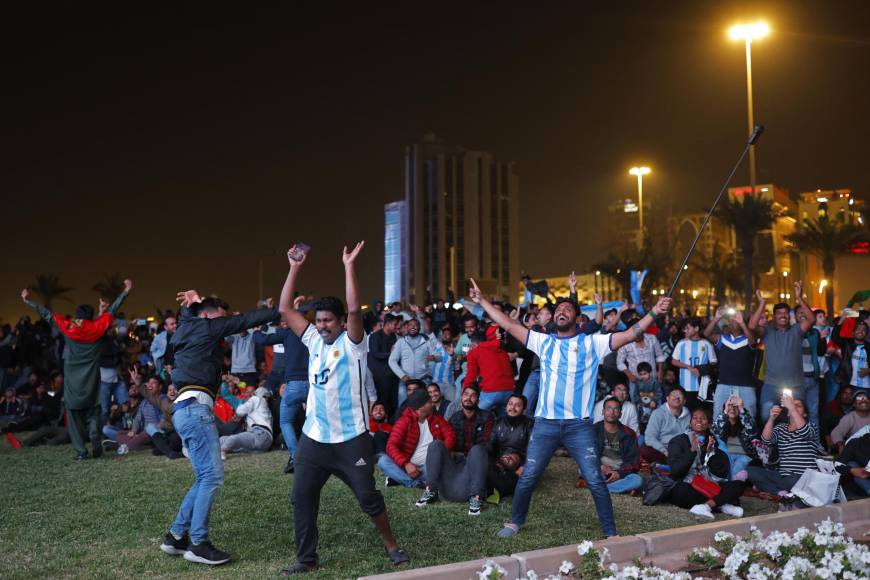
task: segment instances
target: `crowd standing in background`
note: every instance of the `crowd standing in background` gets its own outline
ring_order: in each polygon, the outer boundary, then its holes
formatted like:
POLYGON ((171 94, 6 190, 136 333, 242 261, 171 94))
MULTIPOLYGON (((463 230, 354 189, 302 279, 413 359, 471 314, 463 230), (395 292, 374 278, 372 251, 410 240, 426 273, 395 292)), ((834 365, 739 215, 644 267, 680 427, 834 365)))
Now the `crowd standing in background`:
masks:
POLYGON ((868 311, 844 310, 836 315, 809 308, 798 281, 795 304, 779 303, 769 308, 761 291, 752 315, 722 306, 703 317, 676 311, 668 298, 604 311, 598 295, 593 319, 580 312, 574 276, 569 299, 517 306, 484 296, 471 280, 470 299, 427 299, 425 303, 360 306, 352 267, 361 245, 343 256, 348 286, 346 300, 298 296, 293 289, 305 254, 290 256, 291 272, 277 308, 266 298, 247 314, 234 313, 219 297, 179 292, 180 309, 161 312, 154 320, 128 319, 119 310, 133 286, 128 279, 120 296, 75 308, 73 316, 51 311, 22 291, 22 300, 38 314, 0 328, 0 426, 13 446, 72 445, 76 461, 147 450, 170 459, 188 457, 196 477, 161 548, 195 562, 219 564, 231 558, 208 540, 208 517, 229 454, 283 450, 288 459, 284 472, 293 476, 297 561, 283 573, 303 573, 316 567, 318 491, 332 473, 350 485, 380 533, 391 562, 409 561, 392 536, 383 499, 372 478, 377 465, 386 484, 420 488, 419 509, 441 500, 466 503, 469 517, 513 494, 512 518, 497 535, 516 536, 524 523, 535 487, 553 454, 570 456, 579 464, 577 486, 592 493, 605 536, 617 534, 609 494, 643 495, 652 478, 667 489, 659 497, 708 520, 717 511, 740 518, 740 497, 751 493, 780 503, 780 509, 798 509, 812 503, 803 475, 829 466, 850 498, 870 494, 870 368, 868 364, 868 311))

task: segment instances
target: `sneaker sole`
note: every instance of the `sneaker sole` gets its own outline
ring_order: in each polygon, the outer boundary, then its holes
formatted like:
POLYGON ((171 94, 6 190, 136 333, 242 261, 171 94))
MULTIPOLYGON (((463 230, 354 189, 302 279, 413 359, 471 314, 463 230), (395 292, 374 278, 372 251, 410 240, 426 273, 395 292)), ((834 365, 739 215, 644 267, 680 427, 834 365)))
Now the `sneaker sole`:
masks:
POLYGON ((204 564, 209 565, 220 565, 229 562, 230 558, 219 560, 210 560, 196 555, 192 552, 188 550, 184 554, 184 559, 191 562, 204 564))
POLYGON ((179 549, 167 544, 160 544, 160 550, 169 555, 176 556, 180 556, 185 554, 188 551, 186 550, 179 549))
POLYGON ((469 516, 476 517, 481 515, 481 512, 479 511, 473 512, 469 510, 468 513, 469 516))

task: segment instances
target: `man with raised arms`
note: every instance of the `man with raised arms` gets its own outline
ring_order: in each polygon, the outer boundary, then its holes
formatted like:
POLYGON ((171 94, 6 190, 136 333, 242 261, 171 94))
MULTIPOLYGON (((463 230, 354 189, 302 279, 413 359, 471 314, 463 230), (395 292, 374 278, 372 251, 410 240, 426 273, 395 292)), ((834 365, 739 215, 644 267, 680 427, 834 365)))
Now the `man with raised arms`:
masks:
POLYGON ((288 252, 290 268, 280 299, 279 309, 286 325, 299 336, 309 352, 309 390, 306 408, 306 419, 296 453, 292 499, 296 553, 296 561, 281 572, 285 576, 314 570, 318 564, 317 547, 318 536, 317 523, 321 490, 332 474, 350 486, 364 512, 369 515, 381 535, 387 555, 394 565, 409 563, 409 557, 398 546, 391 530, 383 497, 376 487, 373 475, 375 461, 372 439, 368 433, 369 421, 369 402, 364 384, 368 344, 364 330, 355 271, 355 262, 365 243, 360 241, 350 253, 345 246, 342 257, 345 273, 347 312, 339 298, 325 297, 314 303, 315 324, 311 325, 292 305, 299 272, 306 258, 306 253, 293 246, 288 252))
POLYGON ((626 331, 609 334, 579 334, 576 323, 578 308, 574 302, 567 300, 559 301, 554 311, 555 333, 547 334, 531 330, 494 307, 482 294, 475 281, 471 280, 470 298, 481 305, 492 320, 522 342, 540 358, 541 370, 540 394, 535 412, 535 422, 529 444, 525 468, 516 487, 511 520, 497 533, 501 538, 514 537, 525 522, 533 491, 557 448, 563 445, 575 460, 592 494, 604 535, 608 537, 617 535, 610 494, 601 474, 595 448, 595 438, 592 420, 598 364, 605 356, 642 336, 657 315, 667 312, 671 304, 671 298, 663 297, 648 314, 626 331))

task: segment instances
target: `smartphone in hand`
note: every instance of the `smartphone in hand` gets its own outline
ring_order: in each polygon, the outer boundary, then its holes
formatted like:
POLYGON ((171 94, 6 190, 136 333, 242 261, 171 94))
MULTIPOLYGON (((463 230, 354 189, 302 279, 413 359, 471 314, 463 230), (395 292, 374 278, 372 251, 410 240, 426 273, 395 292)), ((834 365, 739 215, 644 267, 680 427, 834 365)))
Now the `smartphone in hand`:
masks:
POLYGON ((311 249, 309 245, 303 242, 297 242, 290 256, 293 259, 298 261, 302 259, 311 249))

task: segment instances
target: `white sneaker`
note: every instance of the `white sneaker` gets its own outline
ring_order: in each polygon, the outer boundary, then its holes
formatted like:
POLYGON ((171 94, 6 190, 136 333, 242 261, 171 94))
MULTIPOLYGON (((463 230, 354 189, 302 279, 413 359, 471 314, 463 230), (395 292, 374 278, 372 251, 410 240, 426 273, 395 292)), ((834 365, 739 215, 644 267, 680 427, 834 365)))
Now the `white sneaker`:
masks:
POLYGON ((227 459, 227 455, 226 453, 222 448, 220 452, 221 460, 226 461, 227 459))
POLYGON ((715 519, 710 507, 706 504, 698 504, 692 507, 689 511, 694 515, 700 518, 704 519, 711 520, 715 519))
POLYGON ((185 447, 182 448, 182 453, 185 458, 189 458, 189 456, 188 449, 185 447))
POLYGON ((740 518, 744 516, 744 511, 741 507, 728 504, 723 504, 720 508, 722 513, 736 518, 740 518))

